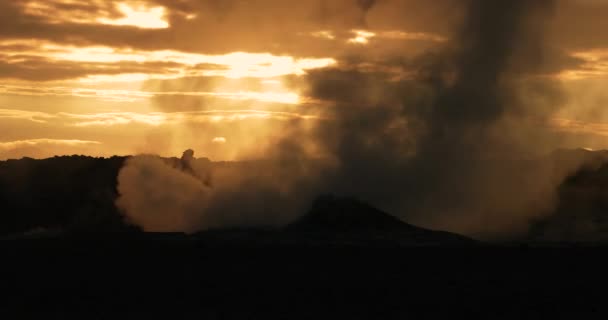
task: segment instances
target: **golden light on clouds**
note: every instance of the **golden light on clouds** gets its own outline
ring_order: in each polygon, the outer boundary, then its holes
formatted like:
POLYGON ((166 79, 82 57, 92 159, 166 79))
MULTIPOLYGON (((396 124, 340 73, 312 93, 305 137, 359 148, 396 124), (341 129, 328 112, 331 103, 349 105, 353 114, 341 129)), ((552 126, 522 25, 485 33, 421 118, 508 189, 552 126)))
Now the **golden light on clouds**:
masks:
POLYGON ((42 112, 22 110, 10 109, 0 109, 0 119, 4 118, 5 119, 26 120, 39 123, 45 123, 49 119, 54 117, 53 115, 46 113, 42 112))
MULTIPOLYGON (((134 153, 133 145, 146 140, 148 131, 162 132, 161 137, 183 134, 197 137, 187 142, 216 148, 222 156, 238 153, 240 147, 252 147, 289 126, 289 122, 276 120, 303 120, 312 127, 332 116, 344 95, 365 104, 367 100, 384 99, 384 89, 376 91, 376 85, 393 87, 423 75, 427 59, 460 41, 453 26, 457 26, 460 13, 435 2, 413 1, 302 1, 292 4, 278 1, 122 0, 0 0, 0 7, 7 8, 3 23, 0 42, 0 109, 0 134, 5 148, 47 147, 63 151, 78 147, 78 141, 100 141, 98 154, 134 153), (362 80, 354 93, 342 86, 359 76, 362 80)), ((608 78, 608 48, 600 42, 601 34, 586 34, 572 27, 573 39, 547 37, 551 47, 564 56, 541 60, 549 65, 536 75, 540 80, 560 80, 572 98, 567 102, 570 109, 582 111, 559 114, 563 118, 605 121, 608 116, 600 110, 606 101, 603 88, 608 78)), ((608 132, 602 123, 569 122, 564 119, 553 121, 552 127, 571 132, 608 132)), ((184 143, 177 146, 167 142, 167 149, 157 148, 161 153, 172 148, 193 147, 184 143)))
POLYGON ((570 56, 580 59, 585 62, 577 69, 570 69, 562 71, 557 77, 563 80, 579 80, 589 78, 603 77, 608 76, 608 49, 592 49, 594 50, 579 51, 571 53, 570 56))
POLYGON ((212 140, 213 143, 218 144, 225 144, 227 141, 228 140, 224 137, 214 137, 212 140))
MULTIPOLYGON (((52 24, 69 23, 96 23, 96 18, 92 13, 87 10, 73 10, 67 11, 61 10, 62 6, 79 5, 79 1, 75 0, 26 0, 23 4, 23 12, 27 15, 41 18, 52 24)), ((94 5, 103 5, 103 2, 93 0, 90 2, 94 5)), ((110 14, 109 10, 104 10, 99 13, 106 14, 110 14)))
POLYGON ((267 53, 257 53, 235 52, 226 55, 210 56, 199 55, 198 57, 192 57, 191 64, 211 63, 226 66, 228 70, 216 70, 208 72, 208 74, 224 76, 230 78, 239 78, 250 77, 269 78, 292 74, 297 75, 302 75, 306 73, 306 70, 322 68, 330 66, 336 63, 336 60, 332 58, 308 58, 298 59, 288 56, 277 56, 267 53))
MULTIPOLYGON (((277 91, 215 91, 211 92, 195 91, 155 91, 133 90, 108 89, 86 88, 58 86, 54 87, 5 85, 0 85, 0 92, 10 93, 9 94, 30 96, 63 97, 68 96, 75 97, 99 99, 108 101, 123 102, 129 102, 140 101, 161 96, 205 97, 212 97, 244 101, 252 100, 253 101, 294 105, 304 102, 304 99, 297 93, 289 91, 281 91, 282 84, 277 91)), ((92 82, 109 81, 115 81, 118 77, 111 77, 106 78, 102 76, 95 79, 88 79, 92 82)), ((0 117, 3 111, 0 108, 0 117)))
POLYGON ((166 8, 159 6, 148 6, 146 2, 138 1, 132 1, 112 2, 96 0, 83 1, 75 0, 29 0, 24 2, 23 9, 25 14, 45 19, 48 23, 58 24, 63 23, 94 24, 124 26, 128 26, 146 29, 161 29, 168 28, 169 24, 166 18, 167 12, 166 8))
POLYGON ((95 141, 91 141, 72 139, 68 139, 64 140, 60 139, 49 139, 43 138, 41 139, 36 139, 22 140, 6 142, 0 142, 0 151, 12 150, 17 148, 28 147, 43 145, 56 145, 78 147, 76 146, 96 145, 101 144, 101 142, 95 141))
POLYGON ((444 42, 448 39, 442 36, 430 33, 420 32, 409 32, 399 31, 393 30, 395 31, 389 31, 381 32, 376 35, 381 38, 403 40, 419 40, 437 42, 444 42))
POLYGON ((310 33, 310 35, 317 38, 321 38, 331 40, 335 40, 336 38, 332 31, 324 30, 320 30, 322 31, 318 31, 310 33))
POLYGON ((549 121, 549 126, 556 130, 561 131, 573 133, 586 134, 591 134, 595 135, 608 136, 608 123, 602 122, 592 122, 575 120, 571 119, 561 118, 554 118, 549 121))
MULTIPOLYGON (((119 74, 116 74, 87 75, 78 79, 78 82, 85 84, 112 83, 141 82, 152 79, 175 79, 180 77, 177 75, 173 75, 150 73, 123 73, 119 74)), ((96 92, 102 93, 102 96, 113 96, 112 93, 116 92, 120 92, 121 90, 102 90, 96 92), (111 94, 104 94, 109 93, 111 94)))
MULTIPOLYGON (((332 58, 297 58, 290 56, 281 56, 265 53, 234 52, 220 55, 211 55, 191 53, 172 50, 163 50, 149 51, 101 46, 77 46, 60 44, 48 41, 30 40, 1 41, 0 45, 9 46, 19 46, 19 51, 8 51, 4 52, 7 56, 20 57, 26 55, 56 62, 111 63, 123 63, 127 62, 140 63, 172 63, 176 65, 170 70, 173 77, 194 76, 221 76, 229 78, 242 78, 246 77, 269 78, 292 74, 297 75, 303 75, 308 70, 327 67, 338 63, 332 58), (191 69, 197 66, 204 66, 200 69, 191 69), (203 68, 206 64, 210 68, 203 68)), ((133 81, 144 80, 145 75, 133 73, 127 76, 121 75, 110 75, 119 81, 133 81)), ((156 74, 155 76, 162 77, 162 75, 156 74)))
MULTIPOLYGON (((361 45, 368 44, 372 38, 377 38, 387 40, 416 41, 443 42, 447 41, 447 38, 441 35, 427 32, 408 32, 400 30, 350 30, 351 37, 346 39, 346 43, 351 44, 359 44, 361 45)), ((312 37, 327 40, 340 40, 332 30, 321 30, 308 33, 306 34, 312 37)))
POLYGON ((118 10, 123 14, 123 17, 117 19, 103 18, 98 18, 97 21, 103 24, 122 26, 133 26, 146 29, 164 29, 169 27, 169 24, 166 20, 166 9, 161 6, 153 7, 149 8, 142 5, 134 6, 128 3, 119 3, 117 6, 118 10))
POLYGON ((347 43, 364 45, 369 43, 369 39, 373 38, 377 34, 372 32, 364 30, 351 30, 354 35, 354 36, 346 41, 349 42, 347 43))
POLYGON ((0 120, 5 119, 17 119, 26 120, 37 123, 47 123, 55 125, 78 127, 102 127, 121 126, 133 124, 137 124, 151 126, 159 126, 169 124, 176 124, 214 122, 220 122, 224 121, 231 122, 252 119, 262 119, 285 120, 297 119, 308 120, 327 120, 324 118, 313 114, 279 111, 257 110, 248 109, 244 110, 216 110, 196 111, 174 112, 112 112, 84 113, 80 114, 64 112, 53 113, 35 112, 22 110, 0 109, 0 120))
POLYGON ((56 117, 63 117, 68 122, 73 120, 72 125, 79 127, 100 126, 107 126, 126 125, 134 123, 144 124, 152 126, 157 126, 161 125, 167 121, 167 117, 160 113, 148 113, 122 112, 115 112, 111 113, 85 114, 58 113, 56 117))
POLYGON ((74 80, 80 83, 60 81, 53 86, 46 86, 15 82, 8 82, 0 87, 6 93, 37 96, 66 96, 96 98, 102 100, 131 102, 145 100, 159 95, 206 96, 237 100, 252 100, 272 103, 299 104, 302 100, 298 92, 282 83, 280 77, 290 75, 304 75, 310 70, 328 67, 338 63, 332 58, 300 58, 262 53, 235 52, 217 55, 198 54, 171 50, 155 50, 151 51, 103 46, 78 46, 38 40, 11 40, 0 42, 0 52, 9 60, 27 59, 41 61, 54 68, 60 66, 69 72, 77 68, 83 68, 83 73, 74 80), (160 80, 177 79, 186 77, 217 77, 227 79, 257 78, 263 80, 262 86, 254 90, 234 87, 223 89, 222 81, 215 81, 215 88, 198 91, 189 90, 181 91, 172 91, 128 90, 120 89, 127 83, 141 83, 153 79, 160 80), (114 84, 114 88, 94 88, 94 86, 103 87, 105 83, 114 84), (1 47, 8 48, 2 51, 1 47))

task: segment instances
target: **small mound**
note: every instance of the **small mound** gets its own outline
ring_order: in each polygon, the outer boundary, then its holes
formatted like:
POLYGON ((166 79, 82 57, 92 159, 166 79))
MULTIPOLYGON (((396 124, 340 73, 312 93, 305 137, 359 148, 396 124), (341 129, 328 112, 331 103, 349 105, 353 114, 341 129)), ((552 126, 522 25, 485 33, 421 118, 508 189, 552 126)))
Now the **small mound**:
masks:
POLYGON ((434 244, 439 245, 462 244, 472 244, 477 242, 471 239, 452 233, 425 229, 408 224, 388 214, 369 205, 352 198, 344 198, 327 195, 319 197, 315 200, 309 213, 287 227, 286 232, 303 232, 313 235, 321 235, 325 237, 345 239, 357 239, 361 241, 378 241, 396 243, 400 245, 413 245, 434 244))
POLYGON ((351 198, 343 198, 330 195, 324 195, 317 198, 314 202, 308 214, 289 226, 292 230, 297 229, 347 231, 392 231, 397 230, 414 232, 420 229, 404 222, 367 204, 351 198))

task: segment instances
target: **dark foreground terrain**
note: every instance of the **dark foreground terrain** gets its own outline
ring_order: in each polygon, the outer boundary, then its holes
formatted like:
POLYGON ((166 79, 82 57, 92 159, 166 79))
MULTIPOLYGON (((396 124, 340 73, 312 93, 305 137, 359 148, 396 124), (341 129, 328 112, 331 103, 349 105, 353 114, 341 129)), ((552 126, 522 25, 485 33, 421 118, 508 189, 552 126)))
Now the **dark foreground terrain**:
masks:
POLYGON ((461 316, 495 319, 537 319, 550 316, 581 317, 606 313, 605 293, 608 277, 608 263, 602 260, 607 251, 599 247, 565 245, 541 246, 493 246, 450 233, 422 229, 402 222, 380 211, 353 200, 326 196, 318 199, 309 213, 283 230, 214 230, 191 235, 131 232, 107 233, 31 234, 1 241, 3 256, 3 290, 8 293, 3 310, 37 318, 63 318, 73 316, 87 319, 160 316, 172 319, 187 318, 214 319, 368 319, 441 318, 461 316))
POLYGON ((608 266, 605 239, 608 175, 605 154, 592 154, 579 151, 560 155, 567 158, 583 156, 597 159, 596 164, 580 168, 564 181, 559 191, 559 206, 547 219, 533 224, 529 234, 514 245, 487 244, 455 234, 412 226, 357 200, 326 195, 318 198, 303 217, 280 230, 246 229, 212 230, 190 235, 175 233, 146 233, 126 223, 113 204, 116 194, 116 174, 125 158, 98 159, 83 157, 60 157, 43 160, 25 159, 0 163, 0 200, 4 204, 0 213, 0 287, 5 294, 0 301, 0 319, 77 317, 81 319, 105 319, 149 317, 215 319, 408 319, 474 317, 489 319, 541 319, 555 316, 573 318, 603 317, 607 314, 608 266), (577 225, 587 225, 590 220, 595 226, 592 233, 578 233, 577 225), (570 239, 581 239, 578 245, 570 239))
MULTIPOLYGON (((127 157, 96 158, 83 156, 66 156, 39 160, 27 158, 16 160, 0 161, 0 202, 2 206, 0 212, 0 238, 13 237, 42 231, 59 233, 114 232, 135 232, 139 228, 125 223, 124 218, 115 205, 117 195, 117 176, 127 157)), ((529 231, 517 236, 519 241, 549 241, 568 242, 579 241, 608 243, 608 192, 608 151, 590 151, 580 149, 576 150, 559 150, 543 158, 535 159, 536 165, 549 167, 565 177, 557 189, 556 207, 552 211, 540 214, 535 220, 529 221, 529 231)), ((193 160, 215 168, 222 167, 255 166, 255 163, 234 163, 212 162, 204 157, 193 160)), ((164 159, 173 166, 180 163, 180 158, 164 159)), ((531 160, 518 160, 523 162, 531 160)))
POLYGON ((103 236, 55 239, 2 241, 2 290, 7 294, 2 301, 2 312, 18 312, 20 317, 61 318, 70 315, 86 319, 162 316, 172 319, 196 317, 200 319, 305 319, 322 318, 345 319, 404 319, 411 316, 415 319, 464 316, 491 319, 540 319, 550 316, 577 318, 607 314, 606 292, 608 265, 605 248, 559 247, 415 246, 396 248, 375 248, 344 245, 340 247, 290 246, 247 247, 209 245, 204 241, 177 235, 124 236, 107 234, 103 236))

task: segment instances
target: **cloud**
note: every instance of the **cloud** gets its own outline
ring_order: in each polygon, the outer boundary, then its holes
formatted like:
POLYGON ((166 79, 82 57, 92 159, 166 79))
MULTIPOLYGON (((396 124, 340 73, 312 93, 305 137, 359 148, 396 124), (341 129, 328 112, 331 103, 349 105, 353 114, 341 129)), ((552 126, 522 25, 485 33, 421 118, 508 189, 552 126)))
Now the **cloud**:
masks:
POLYGON ((154 126, 166 124, 182 125, 190 123, 227 122, 242 121, 254 118, 260 119, 287 120, 295 119, 312 120, 321 120, 317 117, 295 113, 281 112, 275 112, 259 110, 210 110, 208 111, 179 112, 165 113, 160 112, 144 113, 124 112, 89 114, 70 114, 68 113, 60 114, 76 121, 73 125, 82 127, 95 126, 104 126, 125 125, 133 123, 139 123, 154 126))
POLYGON ((61 24, 65 23, 74 24, 87 24, 91 25, 100 24, 105 25, 128 26, 146 29, 164 29, 169 27, 169 23, 166 20, 166 8, 162 6, 153 6, 153 2, 141 1, 137 2, 129 1, 103 1, 95 0, 86 2, 70 0, 27 0, 18 2, 24 15, 37 18, 49 24, 61 24))
POLYGON ((23 146, 34 146, 44 144, 53 144, 69 146, 78 146, 96 144, 101 144, 97 141, 86 141, 74 139, 68 139, 70 140, 62 139, 32 139, 30 140, 25 140, 5 142, 0 142, 0 148, 7 149, 11 149, 23 146))
POLYGON ((119 11, 121 12, 123 16, 119 18, 97 18, 96 21, 103 24, 123 26, 134 26, 139 28, 154 29, 165 29, 169 27, 169 23, 165 20, 166 10, 163 6, 151 7, 145 7, 141 6, 137 7, 133 7, 127 3, 119 3, 117 6, 119 11))
MULTIPOLYGON (((354 48, 345 42, 351 30, 368 30, 379 35, 374 43, 378 52, 394 46, 395 38, 380 39, 383 32, 401 32, 430 36, 403 37, 398 51, 417 50, 424 41, 434 42, 451 34, 453 25, 463 17, 465 8, 460 1, 421 2, 416 0, 386 0, 361 3, 351 0, 322 1, 318 0, 301 1, 296 5, 287 5, 280 0, 242 1, 229 0, 220 2, 191 0, 177 1, 160 0, 122 1, 105 1, 32 0, 28 1, 6 1, 1 4, 3 18, 0 22, 0 37, 9 38, 52 40, 63 43, 98 45, 153 50, 169 49, 190 52, 221 54, 234 51, 267 52, 303 56, 325 56, 345 53, 354 48), (315 33, 321 29, 336 36, 336 41, 328 41, 326 37, 309 37, 306 41, 291 35, 315 33), (137 23, 136 19, 129 19, 129 13, 136 9, 149 14, 145 24, 137 23), (158 29, 143 29, 136 26, 163 27, 158 29), (114 25, 105 25, 100 22, 113 22, 114 25)), ((608 7, 604 2, 562 0, 557 2, 556 18, 550 32, 551 42, 569 50, 575 48, 608 47, 608 38, 599 31, 605 28, 605 13, 608 7)))
POLYGON ((560 78, 567 80, 578 80, 588 78, 606 78, 608 75, 608 49, 595 49, 591 50, 574 52, 570 55, 575 59, 579 59, 578 68, 572 68, 564 70, 560 73, 560 78))
POLYGON ((226 143, 227 141, 227 139, 223 137, 214 137, 212 140, 213 143, 222 144, 226 143))
POLYGON ((584 134, 588 134, 604 136, 608 136, 608 123, 604 122, 593 122, 576 120, 560 118, 553 118, 550 122, 550 126, 556 130, 563 131, 571 133, 584 134))
MULTIPOLYGON (((78 87, 76 85, 84 86, 83 83, 69 85, 57 86, 8 85, 0 85, 0 93, 15 95, 46 97, 76 97, 121 102, 129 102, 151 100, 162 101, 166 99, 175 100, 179 100, 179 98, 200 101, 213 101, 232 100, 237 103, 245 101, 272 104, 295 105, 313 101, 305 97, 301 97, 297 92, 289 91, 284 87, 277 88, 269 87, 268 91, 261 87, 258 89, 261 91, 249 91, 234 89, 235 91, 161 91, 164 89, 159 87, 159 91, 129 90, 123 89, 110 89, 78 87)), ((221 105, 226 105, 230 103, 225 102, 221 105)), ((220 88, 209 88, 212 90, 220 88)))
POLYGON ((16 119, 32 121, 32 122, 43 123, 47 122, 50 118, 51 120, 57 117, 54 115, 42 112, 21 110, 7 109, 0 109, 0 118, 16 119))
POLYGON ((319 120, 327 120, 314 115, 301 114, 294 112, 288 112, 257 110, 215 110, 180 112, 150 112, 146 113, 130 112, 114 112, 79 114, 63 112, 55 113, 48 113, 24 110, 0 109, 0 119, 6 119, 25 120, 37 123, 41 123, 54 122, 52 123, 68 126, 86 127, 97 126, 114 126, 134 124, 142 124, 152 126, 156 126, 168 124, 179 125, 190 123, 223 122, 227 122, 242 121, 252 119, 267 119, 288 121, 294 119, 318 121, 319 120))
POLYGON ((256 77, 261 78, 277 77, 291 74, 302 75, 308 70, 326 67, 336 63, 333 58, 296 58, 284 55, 280 56, 267 53, 232 52, 220 55, 211 55, 190 53, 172 50, 164 50, 150 51, 114 48, 105 46, 74 46, 46 41, 26 40, 14 40, 0 45, 0 69, 4 78, 44 81, 77 78, 99 75, 148 74, 148 78, 173 78, 199 76, 220 76, 230 78, 256 77))
POLYGON ((369 39, 370 39, 376 36, 376 34, 372 32, 363 30, 353 30, 353 32, 354 36, 346 41, 348 43, 364 45, 369 43, 369 39))
MULTIPOLYGON (((212 54, 224 54, 230 52, 268 52, 303 57, 309 56, 322 57, 350 49, 345 41, 327 41, 323 38, 310 38, 305 41, 299 37, 289 36, 296 34, 307 34, 318 31, 320 26, 332 33, 346 36, 352 29, 368 29, 372 31, 400 30, 410 32, 434 33, 428 21, 443 21, 450 12, 449 7, 437 12, 435 8, 443 5, 417 5, 415 1, 387 1, 362 5, 350 0, 322 1, 316 0, 302 1, 295 5, 289 5, 277 0, 266 0, 253 2, 228 0, 220 4, 209 1, 188 0, 179 2, 158 0, 138 1, 93 1, 86 3, 63 0, 37 1, 39 0, 2 3, 2 10, 6 18, 1 21, 0 38, 49 40, 65 44, 83 44, 151 50, 171 50, 212 54), (388 10, 399 11, 403 14, 378 20, 376 12, 385 13, 388 5, 388 10), (421 12, 427 12, 425 24, 411 24, 421 12), (148 17, 135 17, 135 9, 148 17), (190 30, 197 30, 196 35, 190 30), (415 15, 412 8, 418 11, 415 15), (155 27, 146 29, 141 27, 155 27)), ((419 44, 404 44, 415 49, 419 44)))

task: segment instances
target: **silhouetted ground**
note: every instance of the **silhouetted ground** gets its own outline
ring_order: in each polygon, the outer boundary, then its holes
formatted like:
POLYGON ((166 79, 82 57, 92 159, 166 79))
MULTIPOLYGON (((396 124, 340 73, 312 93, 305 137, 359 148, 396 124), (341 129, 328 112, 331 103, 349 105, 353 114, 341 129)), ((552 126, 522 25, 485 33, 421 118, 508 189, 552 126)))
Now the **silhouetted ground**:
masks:
POLYGON ((26 158, 19 160, 0 161, 0 202, 2 210, 0 214, 0 236, 46 229, 76 230, 87 231, 94 230, 117 231, 127 228, 114 204, 116 197, 117 174, 124 162, 125 157, 97 158, 78 156, 71 156, 37 160, 26 158))
POLYGON ((1 241, 3 290, 10 293, 4 300, 4 312, 16 312, 22 317, 55 317, 76 316, 88 319, 161 316, 173 319, 198 317, 204 319, 309 319, 313 318, 386 319, 453 317, 462 316, 495 319, 536 319, 551 316, 582 317, 606 313, 605 295, 608 262, 603 262, 606 248, 577 246, 564 244, 532 248, 528 246, 493 246, 452 234, 418 228, 402 222, 376 209, 351 199, 325 196, 317 199, 309 214, 282 230, 214 230, 188 236, 180 233, 141 233, 137 232, 44 234, 1 241))
POLYGON ((3 300, 2 312, 18 312, 20 317, 31 316, 49 318, 76 315, 87 319, 162 316, 174 319, 196 317, 203 319, 308 319, 315 318, 382 319, 425 318, 466 316, 490 319, 537 319, 552 316, 579 318, 606 312, 605 298, 608 264, 604 262, 605 248, 556 248, 438 247, 380 248, 332 247, 282 247, 248 248, 209 246, 203 241, 176 235, 114 236, 108 234, 101 237, 88 237, 66 239, 2 241, 2 287, 7 296, 3 300))
MULTIPOLYGON (((67 156, 38 160, 26 158, 18 160, 0 161, 0 237, 18 237, 25 234, 87 232, 136 232, 138 228, 127 225, 114 204, 117 196, 117 175, 126 157, 98 158, 82 156, 67 156)), ((556 210, 542 214, 540 219, 530 222, 529 232, 514 240, 531 242, 566 241, 608 242, 608 197, 605 191, 608 185, 608 151, 593 152, 581 150, 559 150, 542 161, 555 164, 567 172, 573 171, 559 187, 556 210), (581 162, 586 164, 576 170, 581 162)), ((245 165, 255 165, 255 163, 238 163, 210 162, 207 158, 195 159, 217 167, 245 165)), ((181 163, 179 158, 166 158, 167 162, 174 166, 181 163)))
POLYGON ((71 315, 86 319, 163 316, 168 318, 235 319, 303 319, 320 318, 347 319, 379 319, 481 317, 488 319, 540 319, 551 316, 581 318, 606 313, 605 295, 608 282, 608 262, 604 262, 607 248, 588 242, 583 245, 561 242, 541 243, 547 230, 565 230, 580 217, 603 217, 605 165, 586 167, 572 175, 561 187, 559 209, 545 223, 535 241, 525 245, 500 246, 485 244, 454 234, 417 228, 354 199, 321 196, 313 204, 309 213, 283 230, 213 230, 188 236, 175 233, 144 233, 126 225, 112 204, 115 197, 115 175, 125 158, 98 159, 83 157, 62 157, 38 161, 29 159, 0 163, 0 194, 3 205, 0 227, 4 236, 0 242, 2 290, 6 293, 0 304, 1 319, 33 317, 60 318, 71 315), (16 311, 20 316, 3 316, 16 311))

